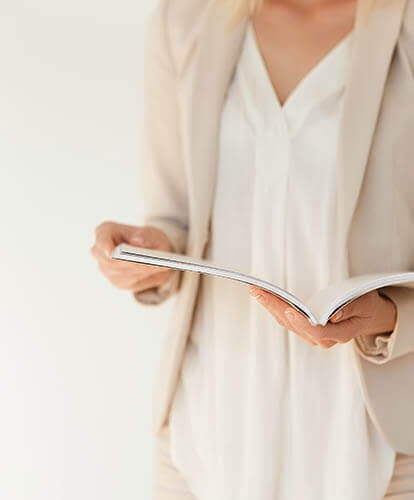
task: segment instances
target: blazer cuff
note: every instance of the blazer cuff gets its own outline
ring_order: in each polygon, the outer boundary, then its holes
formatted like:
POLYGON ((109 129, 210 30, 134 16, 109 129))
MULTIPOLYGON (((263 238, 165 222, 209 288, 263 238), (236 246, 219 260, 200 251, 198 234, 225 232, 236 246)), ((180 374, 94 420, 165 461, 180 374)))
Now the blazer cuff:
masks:
POLYGON ((393 331, 376 335, 362 335, 354 338, 354 346, 360 356, 369 361, 376 364, 383 364, 389 361, 414 350, 414 290, 408 287, 402 286, 387 286, 378 290, 380 294, 385 296, 393 301, 397 308, 397 318, 395 327, 393 331))
POLYGON ((387 334, 369 335, 363 335, 355 337, 355 343, 358 353, 364 358, 375 363, 384 363, 390 356, 390 345, 394 336, 395 338, 396 329, 392 332, 387 334))
MULTIPOLYGON (((133 296, 136 301, 145 305, 157 305, 162 303, 179 290, 181 282, 182 271, 173 270, 169 279, 161 285, 137 292, 133 292, 133 296)), ((184 253, 187 240, 187 230, 168 220, 157 218, 147 217, 144 222, 144 225, 156 227, 164 232, 168 237, 173 246, 173 251, 176 253, 184 253)))
POLYGON ((180 282, 181 272, 177 270, 173 270, 171 277, 164 283, 162 285, 138 292, 133 292, 133 295, 136 301, 145 305, 157 305, 163 302, 177 291, 178 291, 180 282))

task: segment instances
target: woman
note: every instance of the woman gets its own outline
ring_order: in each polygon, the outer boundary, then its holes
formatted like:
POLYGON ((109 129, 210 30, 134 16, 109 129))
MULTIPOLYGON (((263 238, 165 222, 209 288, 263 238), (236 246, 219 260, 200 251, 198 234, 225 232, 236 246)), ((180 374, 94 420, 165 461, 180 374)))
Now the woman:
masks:
POLYGON ((155 499, 283 500, 300 499, 352 500, 414 499, 414 289, 407 287, 384 287, 349 304, 324 327, 314 327, 283 302, 261 290, 229 281, 154 267, 110 261, 111 250, 121 242, 206 257, 273 281, 304 297, 340 278, 372 272, 414 269, 414 144, 414 3, 409 0, 325 0, 266 0, 260 2, 243 0, 162 0, 151 20, 147 40, 144 190, 146 214, 142 227, 106 222, 98 227, 93 252, 104 275, 117 287, 131 290, 141 304, 159 304, 176 293, 176 300, 163 347, 154 398, 154 432, 157 439, 155 499))

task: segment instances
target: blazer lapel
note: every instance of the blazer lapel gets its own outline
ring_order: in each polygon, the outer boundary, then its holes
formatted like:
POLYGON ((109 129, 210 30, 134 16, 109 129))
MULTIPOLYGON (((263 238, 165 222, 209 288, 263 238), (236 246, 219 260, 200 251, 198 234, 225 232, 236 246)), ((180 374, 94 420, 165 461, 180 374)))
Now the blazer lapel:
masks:
POLYGON ((352 219, 360 191, 384 90, 385 82, 402 21, 405 0, 376 0, 367 18, 363 16, 364 1, 360 0, 357 13, 353 51, 348 79, 345 90, 343 113, 339 138, 338 157, 338 214, 337 225, 339 232, 339 250, 342 254, 342 268, 348 276, 349 258, 347 254, 347 241, 352 219))
MULTIPOLYGON (((248 17, 229 31, 226 26, 225 18, 214 6, 208 5, 198 38, 191 45, 192 65, 182 74, 179 88, 181 101, 184 150, 189 186, 189 202, 190 224, 193 229, 190 233, 190 251, 201 252, 208 237, 208 228, 215 189, 220 118, 225 95, 239 56, 248 20, 248 17)), ((344 105, 338 147, 338 205, 337 222, 339 247, 338 252, 346 274, 348 274, 347 238, 358 199, 381 103, 386 79, 394 49, 400 29, 406 0, 375 0, 369 14, 365 17, 365 0, 358 0, 352 56, 344 98, 344 105)))
POLYGON ((193 65, 183 72, 180 88, 184 145, 184 154, 188 170, 190 222, 193 228, 190 232, 189 246, 196 252, 201 251, 208 237, 208 226, 215 187, 219 132, 221 113, 224 97, 234 70, 241 48, 246 26, 246 19, 230 30, 226 27, 226 19, 213 3, 213 8, 208 8, 199 36, 195 42, 196 46, 191 49, 193 65))

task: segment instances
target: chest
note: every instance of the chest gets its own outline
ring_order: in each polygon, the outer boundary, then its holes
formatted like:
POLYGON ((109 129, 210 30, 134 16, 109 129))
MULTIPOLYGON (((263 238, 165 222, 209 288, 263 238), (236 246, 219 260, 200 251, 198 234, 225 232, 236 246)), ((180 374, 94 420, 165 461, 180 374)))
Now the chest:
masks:
POLYGON ((264 7, 260 12, 252 16, 252 24, 257 38, 259 49, 264 59, 275 93, 279 96, 279 101, 283 105, 293 91, 303 79, 324 57, 334 47, 353 29, 355 14, 355 0, 350 0, 336 2, 325 7, 319 7, 317 11, 288 7, 280 3, 265 2, 264 7))
POLYGON ((269 196, 269 205, 273 206, 286 197, 304 199, 312 206, 327 185, 330 191, 335 188, 336 166, 339 128, 343 106, 343 95, 352 40, 348 38, 318 64, 299 84, 286 103, 282 106, 273 88, 258 47, 253 25, 248 24, 234 74, 222 106, 218 150, 218 173, 216 181, 216 202, 223 199, 227 207, 241 200, 247 201, 256 189, 258 198, 269 196))
MULTIPOLYGON (((336 197, 336 165, 338 134, 343 101, 344 70, 349 44, 344 45, 320 66, 302 83, 287 104, 280 106, 269 81, 267 72, 262 64, 250 26, 247 31, 234 77, 229 87, 221 114, 218 163, 212 218, 209 257, 220 262, 227 258, 226 265, 235 265, 242 270, 250 269, 259 275, 272 277, 275 281, 282 282, 281 265, 275 267, 271 255, 278 255, 281 260, 286 250, 296 260, 328 263, 331 259, 330 252, 332 239, 336 197), (331 85, 321 90, 325 78, 331 74, 331 85), (266 260, 263 251, 270 248, 271 254, 266 260)), ((315 280, 326 278, 323 271, 315 280)))
MULTIPOLYGON (((384 262, 390 262, 391 242, 400 247, 401 236, 409 232, 398 231, 399 239, 390 238, 389 233, 394 219, 401 219, 401 213, 395 214, 397 205, 392 202, 391 189, 398 181, 392 182, 393 153, 396 138, 404 127, 402 116, 407 108, 397 102, 409 98, 405 85, 412 89, 412 70, 405 56, 410 56, 411 25, 405 22, 401 31, 401 23, 404 19, 404 2, 398 0, 372 14, 368 23, 356 30, 353 51, 344 99, 340 135, 339 160, 337 164, 338 184, 338 200, 337 223, 341 252, 337 259, 349 261, 352 273, 368 270, 383 270, 384 262), (375 259, 367 242, 375 246, 375 259), (381 39, 381 51, 373 49, 381 39), (376 77, 367 79, 367 73, 376 77), (382 194, 378 204, 378 193, 382 194)), ((209 222, 216 183, 218 128, 225 95, 239 55, 246 27, 246 20, 230 31, 222 22, 222 17, 216 13, 207 16, 194 44, 172 46, 176 55, 181 51, 179 96, 180 124, 188 187, 189 227, 188 252, 201 255, 209 236, 209 222)), ((405 200, 397 206, 407 206, 406 212, 410 213, 411 201, 405 200)), ((399 267, 402 259, 399 255, 394 261, 393 267, 399 267)))

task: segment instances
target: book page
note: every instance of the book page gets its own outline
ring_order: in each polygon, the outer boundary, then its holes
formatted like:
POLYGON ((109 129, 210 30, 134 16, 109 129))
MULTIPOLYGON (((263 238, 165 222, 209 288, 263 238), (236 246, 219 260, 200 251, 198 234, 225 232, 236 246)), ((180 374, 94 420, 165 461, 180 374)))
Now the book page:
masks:
POLYGON ((138 263, 149 264, 181 270, 201 273, 239 281, 248 284, 257 286, 275 295, 284 300, 290 305, 309 318, 311 317, 311 313, 301 299, 282 288, 274 284, 257 277, 247 274, 235 269, 221 267, 217 264, 205 259, 199 259, 185 255, 151 249, 147 249, 124 244, 120 244, 115 249, 112 256, 114 258, 138 263))
POLYGON ((406 272, 396 273, 392 272, 374 273, 355 276, 333 284, 304 300, 292 294, 281 287, 257 277, 243 273, 240 270, 222 267, 206 259, 199 259, 185 255, 138 247, 121 243, 115 248, 112 257, 116 259, 171 268, 179 270, 195 272, 230 279, 257 286, 277 296, 306 316, 313 325, 325 325, 336 311, 355 299, 370 291, 391 285, 397 286, 402 285, 414 287, 414 272, 406 272))
POLYGON ((414 288, 414 272, 406 272, 398 273, 390 272, 359 275, 352 277, 338 283, 334 283, 306 300, 307 305, 317 320, 319 324, 325 325, 336 311, 353 300, 373 290, 392 285, 395 286, 408 286, 414 288))

